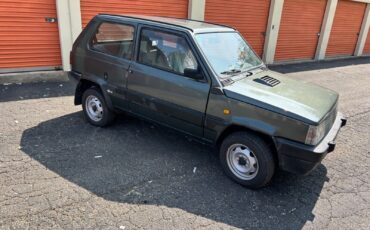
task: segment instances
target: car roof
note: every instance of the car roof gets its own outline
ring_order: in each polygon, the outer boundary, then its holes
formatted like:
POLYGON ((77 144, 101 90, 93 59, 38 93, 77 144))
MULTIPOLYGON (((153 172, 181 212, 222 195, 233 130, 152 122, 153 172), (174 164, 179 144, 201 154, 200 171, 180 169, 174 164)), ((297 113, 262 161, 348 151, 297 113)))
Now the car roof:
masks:
POLYGON ((186 19, 166 17, 151 16, 135 15, 123 15, 103 14, 99 14, 98 17, 107 18, 124 19, 128 19, 140 22, 144 22, 148 24, 155 23, 172 26, 179 27, 192 31, 194 33, 220 32, 228 32, 235 31, 235 29, 229 26, 212 23, 201 21, 186 19))

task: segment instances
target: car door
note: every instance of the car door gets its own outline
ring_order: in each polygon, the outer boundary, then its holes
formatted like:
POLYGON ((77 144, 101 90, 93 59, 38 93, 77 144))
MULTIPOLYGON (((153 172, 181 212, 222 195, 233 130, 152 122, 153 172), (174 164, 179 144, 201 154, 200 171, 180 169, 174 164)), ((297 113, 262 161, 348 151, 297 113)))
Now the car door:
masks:
POLYGON ((132 63, 128 77, 128 98, 130 102, 130 109, 134 112, 140 115, 196 136, 203 136, 203 121, 205 114, 210 85, 206 78, 197 80, 184 76, 184 69, 201 69, 199 62, 185 33, 175 32, 157 28, 152 28, 143 26, 140 30, 140 36, 138 40, 135 62, 132 63))
POLYGON ((85 63, 85 67, 87 74, 91 77, 100 81, 103 89, 110 98, 114 106, 123 109, 128 109, 126 91, 128 70, 131 63, 133 53, 135 37, 135 25, 127 23, 123 23, 104 21, 97 26, 89 42, 87 52, 85 63))

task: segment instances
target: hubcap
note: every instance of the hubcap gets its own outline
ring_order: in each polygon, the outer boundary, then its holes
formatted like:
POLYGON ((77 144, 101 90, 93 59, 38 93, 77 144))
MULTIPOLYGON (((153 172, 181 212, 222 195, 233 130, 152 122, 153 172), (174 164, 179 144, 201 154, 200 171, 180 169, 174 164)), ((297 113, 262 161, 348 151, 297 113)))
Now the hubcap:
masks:
POLYGON ((258 163, 257 159, 252 151, 246 146, 242 144, 234 144, 229 147, 229 148, 227 152, 227 162, 228 166, 231 170, 234 175, 243 180, 250 180, 254 178, 257 174, 258 170, 258 163))
POLYGON ((91 95, 89 95, 86 100, 85 105, 87 113, 90 119, 97 122, 101 120, 103 117, 103 109, 102 104, 99 99, 95 96, 91 95))

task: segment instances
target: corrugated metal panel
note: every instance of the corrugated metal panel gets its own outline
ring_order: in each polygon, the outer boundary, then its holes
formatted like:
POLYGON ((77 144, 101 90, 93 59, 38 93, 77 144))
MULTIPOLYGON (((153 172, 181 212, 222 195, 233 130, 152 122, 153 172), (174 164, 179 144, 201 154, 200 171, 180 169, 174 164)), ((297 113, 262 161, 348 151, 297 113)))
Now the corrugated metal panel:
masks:
POLYGON ((224 24, 232 26, 238 29, 241 33, 251 45, 258 55, 262 56, 265 37, 264 34, 265 33, 268 19, 270 0, 207 0, 206 2, 205 19, 206 21, 224 24))
POLYGON ((367 40, 366 40, 363 52, 364 55, 370 55, 370 30, 368 33, 367 40))
POLYGON ((334 56, 349 56, 353 55, 356 45, 363 18, 365 12, 366 4, 358 2, 340 0, 338 3, 331 32, 327 49, 326 54, 327 57, 334 56))
POLYGON ((158 16, 165 16, 172 17, 187 18, 188 6, 188 0, 164 0, 160 1, 144 0, 127 1, 119 0, 107 0, 103 1, 93 0, 81 0, 81 5, 82 21, 83 27, 96 15, 100 13, 121 14, 136 14, 158 16))
POLYGON ((45 17, 57 17, 55 0, 0 0, 0 70, 17 68, 34 67, 60 67, 61 63, 60 46, 59 42, 58 27, 58 23, 49 23, 45 21, 45 17))
POLYGON ((321 26, 325 12, 326 4, 326 0, 285 0, 284 3, 280 27, 275 56, 276 61, 313 59, 316 51, 318 40, 318 34, 321 30, 321 26))

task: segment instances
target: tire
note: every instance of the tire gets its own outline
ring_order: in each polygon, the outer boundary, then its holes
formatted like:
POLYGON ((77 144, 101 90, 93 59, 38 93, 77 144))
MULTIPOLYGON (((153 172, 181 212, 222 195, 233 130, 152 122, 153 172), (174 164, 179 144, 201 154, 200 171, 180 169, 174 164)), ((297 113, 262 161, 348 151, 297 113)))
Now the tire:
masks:
POLYGON ((115 113, 108 108, 103 96, 98 88, 93 87, 88 89, 83 93, 82 100, 82 106, 85 119, 91 124, 95 126, 104 127, 109 125, 112 124, 115 118, 115 113))
POLYGON ((266 186, 271 180, 275 171, 275 163, 273 153, 268 144, 259 136, 248 132, 235 132, 226 137, 222 143, 220 149, 220 162, 226 175, 238 183, 248 188, 257 189, 266 186))

